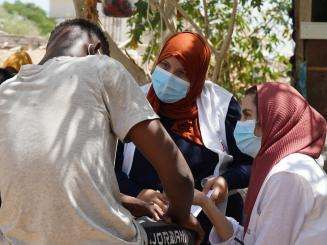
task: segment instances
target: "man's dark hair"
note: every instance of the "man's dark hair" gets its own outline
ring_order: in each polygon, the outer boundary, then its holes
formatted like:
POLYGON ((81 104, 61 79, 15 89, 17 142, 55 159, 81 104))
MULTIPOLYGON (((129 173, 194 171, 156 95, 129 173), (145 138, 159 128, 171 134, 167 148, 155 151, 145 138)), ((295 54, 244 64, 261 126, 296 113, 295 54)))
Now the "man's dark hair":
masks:
POLYGON ((5 81, 13 77, 14 75, 15 77, 15 73, 12 72, 5 68, 0 68, 0 84, 1 84, 5 81))
POLYGON ((100 41, 103 54, 108 55, 109 57, 110 53, 109 48, 109 44, 105 34, 104 33, 98 25, 87 20, 83 19, 71 19, 63 22, 56 26, 52 32, 51 33, 49 38, 48 45, 63 31, 70 28, 71 27, 79 27, 80 29, 92 34, 96 35, 97 37, 100 41))

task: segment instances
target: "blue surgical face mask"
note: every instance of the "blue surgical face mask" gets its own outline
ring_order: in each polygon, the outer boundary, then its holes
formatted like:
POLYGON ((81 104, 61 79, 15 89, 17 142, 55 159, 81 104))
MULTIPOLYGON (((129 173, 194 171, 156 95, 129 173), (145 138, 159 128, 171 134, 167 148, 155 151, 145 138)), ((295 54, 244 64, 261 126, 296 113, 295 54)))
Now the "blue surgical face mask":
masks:
POLYGON ((162 102, 167 103, 173 103, 185 98, 189 90, 190 84, 184 80, 157 66, 153 73, 152 74, 152 84, 155 92, 157 96, 162 102))
POLYGON ((248 120, 246 121, 238 121, 235 128, 234 133, 234 137, 236 141, 237 146, 241 152, 242 152, 254 158, 255 158, 259 151, 261 147, 261 137, 258 137, 254 135, 254 131, 256 123, 255 120, 248 120))

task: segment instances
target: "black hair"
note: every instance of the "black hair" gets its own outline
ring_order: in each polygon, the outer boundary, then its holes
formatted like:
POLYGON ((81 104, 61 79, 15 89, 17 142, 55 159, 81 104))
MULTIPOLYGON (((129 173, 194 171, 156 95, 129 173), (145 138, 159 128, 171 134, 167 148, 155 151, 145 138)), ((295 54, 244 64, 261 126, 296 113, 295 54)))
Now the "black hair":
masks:
POLYGON ((109 45, 107 38, 105 34, 100 27, 96 24, 87 20, 79 18, 76 19, 70 19, 63 22, 56 26, 52 32, 51 33, 49 38, 48 45, 63 31, 71 27, 78 27, 82 29, 82 30, 95 35, 100 41, 103 54, 110 56, 109 45))
MULTIPOLYGON (((257 116, 259 115, 258 112, 259 112, 258 105, 258 97, 257 86, 255 85, 249 88, 245 91, 245 95, 253 95, 254 97, 254 101, 253 101, 256 107, 257 116)), ((258 122, 258 119, 257 120, 258 122)))
POLYGON ((15 77, 15 73, 12 72, 5 68, 0 68, 0 84, 1 84, 5 81, 13 77, 14 75, 15 77))
POLYGON ((245 95, 254 95, 254 102, 256 106, 257 108, 258 106, 258 99, 257 86, 253 86, 249 88, 245 91, 245 95))

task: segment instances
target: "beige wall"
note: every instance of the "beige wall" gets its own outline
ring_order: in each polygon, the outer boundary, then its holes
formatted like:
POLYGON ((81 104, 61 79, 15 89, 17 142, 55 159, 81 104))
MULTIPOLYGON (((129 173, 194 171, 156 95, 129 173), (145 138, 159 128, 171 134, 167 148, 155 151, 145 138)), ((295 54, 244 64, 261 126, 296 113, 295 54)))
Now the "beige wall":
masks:
POLYGON ((49 12, 49 16, 55 18, 61 18, 59 19, 66 18, 72 18, 75 16, 75 12, 74 7, 73 0, 49 0, 49 4, 50 8, 49 12))
MULTIPOLYGON (((128 38, 127 18, 110 18, 103 15, 102 6, 103 5, 99 4, 98 5, 99 16, 104 29, 109 32, 113 39, 119 44, 124 43, 128 38)), ((75 12, 74 7, 73 0, 49 0, 50 6, 49 16, 61 20, 63 20, 67 18, 71 18, 75 17, 75 12)))

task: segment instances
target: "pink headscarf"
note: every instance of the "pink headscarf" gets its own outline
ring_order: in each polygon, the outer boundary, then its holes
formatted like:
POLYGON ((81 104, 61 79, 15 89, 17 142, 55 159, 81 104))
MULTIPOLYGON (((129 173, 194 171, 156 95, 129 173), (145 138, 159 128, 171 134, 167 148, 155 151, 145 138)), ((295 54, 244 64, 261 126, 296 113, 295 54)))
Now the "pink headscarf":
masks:
POLYGON ((272 168, 283 158, 292 153, 302 153, 316 159, 320 156, 326 139, 326 120, 314 109, 307 102, 294 88, 289 85, 280 83, 267 83, 257 86, 258 100, 258 119, 263 131, 261 148, 253 163, 249 187, 245 204, 245 232, 248 226, 253 207, 259 192, 266 177, 272 168))

